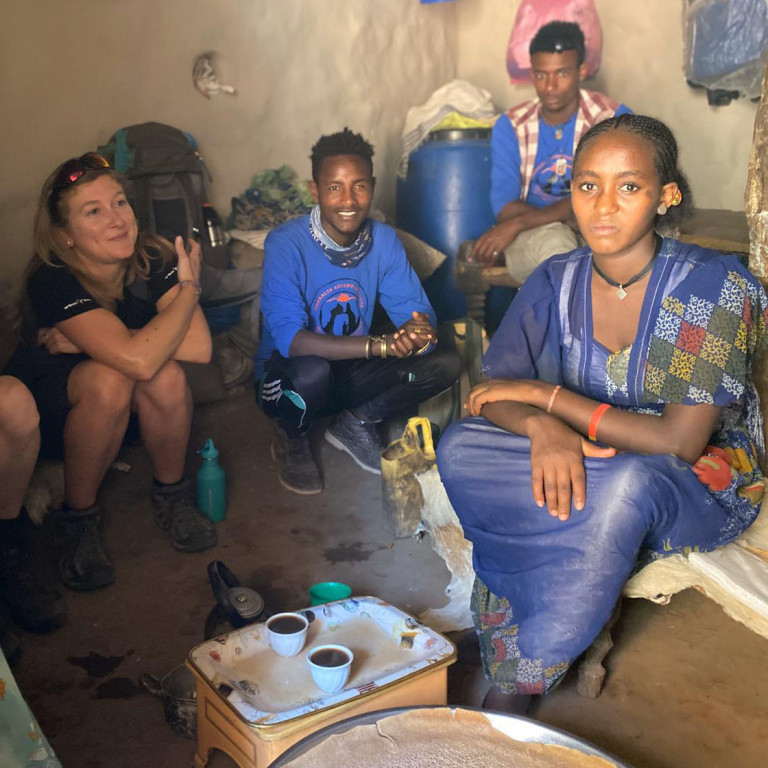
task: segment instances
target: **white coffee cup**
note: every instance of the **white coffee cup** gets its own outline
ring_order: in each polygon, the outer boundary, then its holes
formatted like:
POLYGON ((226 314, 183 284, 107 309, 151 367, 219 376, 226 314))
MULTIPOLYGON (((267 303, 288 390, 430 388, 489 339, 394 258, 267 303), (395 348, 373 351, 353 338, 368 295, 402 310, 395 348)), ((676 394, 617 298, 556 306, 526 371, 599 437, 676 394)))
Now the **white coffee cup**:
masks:
POLYGON ((342 689, 348 681, 354 656, 350 649, 340 645, 326 644, 311 649, 307 654, 307 661, 315 684, 322 690, 329 693, 334 693, 342 689))
POLYGON ((309 623, 304 615, 297 613, 286 612, 275 614, 266 623, 270 645, 277 654, 284 657, 289 657, 298 654, 305 645, 309 623))

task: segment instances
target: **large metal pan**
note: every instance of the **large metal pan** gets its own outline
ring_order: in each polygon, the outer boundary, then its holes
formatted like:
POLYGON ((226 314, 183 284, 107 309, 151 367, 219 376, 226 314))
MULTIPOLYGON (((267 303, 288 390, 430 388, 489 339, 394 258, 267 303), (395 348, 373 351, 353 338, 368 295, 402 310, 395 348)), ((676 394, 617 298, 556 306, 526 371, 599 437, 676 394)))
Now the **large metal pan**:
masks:
MULTIPOLYGON (((495 729, 513 739, 525 742, 533 742, 570 748, 588 755, 602 758, 617 768, 632 768, 632 766, 591 744, 568 733, 527 718, 488 711, 483 711, 495 729)), ((342 733, 361 725, 375 724, 384 718, 411 711, 422 709, 441 709, 482 711, 476 708, 466 707, 404 707, 366 713, 341 721, 314 732, 291 747, 270 764, 267 768, 283 768, 291 761, 304 754, 330 736, 342 733)))

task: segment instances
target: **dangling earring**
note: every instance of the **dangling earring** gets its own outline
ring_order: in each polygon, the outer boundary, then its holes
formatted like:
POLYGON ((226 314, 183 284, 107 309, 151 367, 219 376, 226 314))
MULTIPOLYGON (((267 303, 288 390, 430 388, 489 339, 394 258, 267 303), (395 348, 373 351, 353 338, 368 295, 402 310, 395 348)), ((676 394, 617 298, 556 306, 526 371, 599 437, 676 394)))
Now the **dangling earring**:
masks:
POLYGON ((658 215, 662 216, 666 214, 668 210, 667 205, 663 202, 661 202, 658 207, 657 210, 658 215))

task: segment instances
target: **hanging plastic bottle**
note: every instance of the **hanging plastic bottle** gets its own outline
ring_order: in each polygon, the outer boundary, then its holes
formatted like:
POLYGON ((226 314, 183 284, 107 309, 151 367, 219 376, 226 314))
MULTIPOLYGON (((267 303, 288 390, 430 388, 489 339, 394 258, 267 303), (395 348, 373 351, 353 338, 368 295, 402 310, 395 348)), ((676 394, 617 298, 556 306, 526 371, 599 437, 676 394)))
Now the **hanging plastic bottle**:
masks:
POLYGON ((202 207, 204 224, 207 238, 210 245, 214 247, 225 245, 225 238, 222 223, 218 213, 210 203, 204 203, 202 207))
POLYGON ((205 443, 203 448, 197 452, 203 459, 202 465, 197 474, 197 501, 199 510, 214 523, 220 522, 226 517, 226 484, 224 471, 218 462, 219 453, 210 437, 205 443))

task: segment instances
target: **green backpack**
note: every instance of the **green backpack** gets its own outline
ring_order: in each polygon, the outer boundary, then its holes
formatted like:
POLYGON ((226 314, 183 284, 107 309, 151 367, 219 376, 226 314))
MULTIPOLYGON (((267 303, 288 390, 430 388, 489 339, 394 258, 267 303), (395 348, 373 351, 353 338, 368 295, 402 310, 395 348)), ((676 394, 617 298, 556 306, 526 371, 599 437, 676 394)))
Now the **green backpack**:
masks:
POLYGON ((159 234, 172 242, 177 235, 189 237, 194 226, 201 234, 204 230, 202 215, 203 204, 207 202, 204 179, 209 173, 194 145, 194 139, 176 128, 156 122, 149 122, 119 129, 111 138, 107 145, 98 149, 117 171, 125 175, 129 182, 128 194, 141 228, 159 234))

